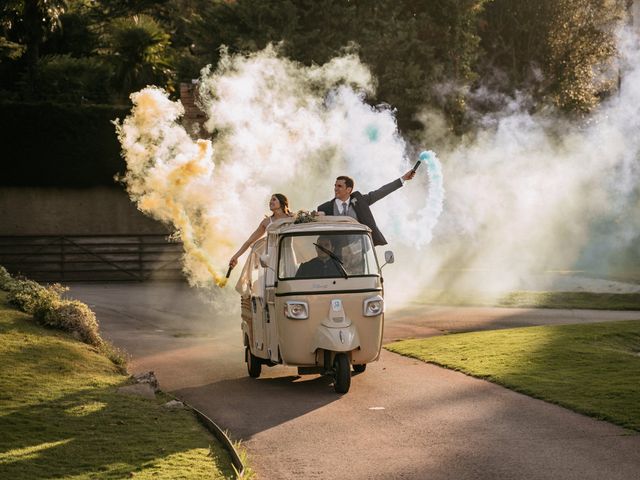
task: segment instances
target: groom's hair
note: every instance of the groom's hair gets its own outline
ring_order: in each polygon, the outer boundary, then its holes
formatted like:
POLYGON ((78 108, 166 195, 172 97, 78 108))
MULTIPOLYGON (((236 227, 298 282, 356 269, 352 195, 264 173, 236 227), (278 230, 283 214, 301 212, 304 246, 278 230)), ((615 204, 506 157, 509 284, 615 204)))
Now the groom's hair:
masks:
POLYGON ((351 177, 347 176, 339 176, 335 179, 338 180, 343 180, 345 183, 346 187, 351 188, 353 189, 354 185, 354 181, 351 177))

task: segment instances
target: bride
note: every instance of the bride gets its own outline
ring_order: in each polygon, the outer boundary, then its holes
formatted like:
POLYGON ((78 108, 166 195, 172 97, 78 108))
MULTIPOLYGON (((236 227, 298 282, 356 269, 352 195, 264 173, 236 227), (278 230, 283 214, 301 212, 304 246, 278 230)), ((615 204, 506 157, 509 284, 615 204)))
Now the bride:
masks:
POLYGON ((232 257, 229 262, 229 267, 233 268, 238 264, 238 259, 251 245, 265 234, 267 226, 277 220, 288 218, 293 216, 289 209, 289 203, 287 197, 280 193, 276 193, 271 196, 269 204, 269 208, 272 212, 272 216, 267 216, 259 225, 246 241, 232 257))

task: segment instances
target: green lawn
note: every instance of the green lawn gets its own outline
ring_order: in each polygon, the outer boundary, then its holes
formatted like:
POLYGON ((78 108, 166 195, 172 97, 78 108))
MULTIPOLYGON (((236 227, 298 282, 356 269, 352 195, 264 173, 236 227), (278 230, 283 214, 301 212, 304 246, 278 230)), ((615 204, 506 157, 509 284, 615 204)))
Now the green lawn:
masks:
POLYGON ((435 304, 465 306, 490 306, 520 308, 584 309, 629 310, 640 310, 640 293, 625 293, 621 294, 611 293, 573 292, 525 291, 516 291, 499 295, 491 295, 480 292, 473 292, 463 295, 440 290, 427 290, 420 295, 420 300, 415 303, 431 305, 435 304))
POLYGON ((388 350, 453 369, 500 384, 512 389, 631 429, 640 430, 640 320, 581 325, 545 326, 455 334, 423 339, 405 340, 386 345, 388 350))
POLYGON ((7 306, 5 293, 0 292, 0 433, 0 478, 14 480, 48 478, 83 479, 120 479, 124 478, 157 479, 211 479, 234 478, 230 458, 214 438, 198 422, 192 412, 185 410, 169 410, 162 406, 169 398, 158 398, 154 401, 120 394, 115 390, 129 381, 107 358, 97 353, 95 349, 63 333, 37 326, 31 317, 7 306))

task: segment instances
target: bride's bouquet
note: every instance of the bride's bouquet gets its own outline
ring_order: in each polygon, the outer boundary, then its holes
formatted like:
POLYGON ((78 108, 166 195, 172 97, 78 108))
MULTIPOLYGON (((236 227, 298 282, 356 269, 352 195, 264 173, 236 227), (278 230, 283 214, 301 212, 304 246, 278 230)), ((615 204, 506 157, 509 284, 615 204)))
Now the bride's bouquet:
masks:
POLYGON ((312 214, 313 213, 305 210, 300 210, 294 214, 294 224, 307 223, 316 221, 316 216, 312 214))

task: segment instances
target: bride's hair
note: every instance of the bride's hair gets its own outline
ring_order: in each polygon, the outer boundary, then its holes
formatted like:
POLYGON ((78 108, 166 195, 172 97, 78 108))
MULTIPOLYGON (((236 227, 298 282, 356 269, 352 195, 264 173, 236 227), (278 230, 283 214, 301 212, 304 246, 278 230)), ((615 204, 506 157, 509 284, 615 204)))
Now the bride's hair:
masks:
POLYGON ((289 209, 289 203, 287 198, 284 194, 278 193, 274 193, 273 196, 277 198, 280 204, 280 206, 283 212, 287 215, 291 215, 291 213, 289 209))

